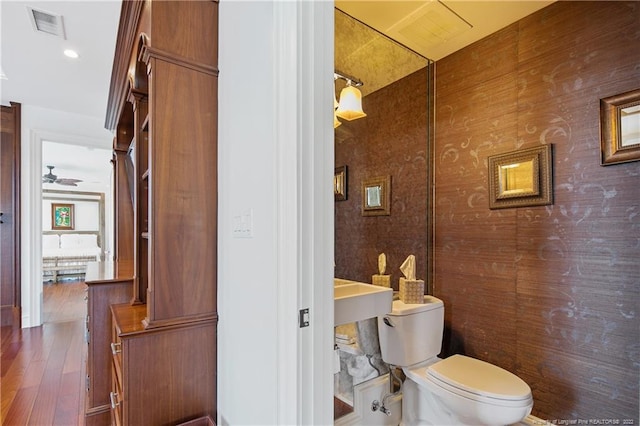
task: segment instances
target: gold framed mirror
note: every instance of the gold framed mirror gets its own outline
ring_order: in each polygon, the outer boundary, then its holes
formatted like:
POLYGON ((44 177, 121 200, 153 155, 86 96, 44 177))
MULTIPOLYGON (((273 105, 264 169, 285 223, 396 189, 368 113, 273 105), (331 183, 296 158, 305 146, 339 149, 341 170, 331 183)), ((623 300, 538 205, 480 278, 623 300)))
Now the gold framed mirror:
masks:
POLYGON ((542 145, 542 146, 505 153, 488 157, 489 177, 489 209, 495 209, 553 204, 552 189, 552 176, 551 145, 542 145))
POLYGON ((384 176, 362 181, 362 216, 375 216, 390 215, 390 200, 391 176, 384 176))
POLYGON ((601 166, 640 160, 640 89, 616 95, 601 99, 600 104, 601 153, 601 166))

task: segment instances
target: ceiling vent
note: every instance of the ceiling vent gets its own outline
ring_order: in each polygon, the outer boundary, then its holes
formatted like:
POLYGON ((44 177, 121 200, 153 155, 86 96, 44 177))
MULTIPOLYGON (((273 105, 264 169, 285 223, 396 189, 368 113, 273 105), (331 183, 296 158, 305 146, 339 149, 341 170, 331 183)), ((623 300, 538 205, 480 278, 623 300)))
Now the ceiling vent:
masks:
POLYGON ((440 44, 445 42, 467 31, 472 28, 471 24, 456 14, 439 1, 431 1, 427 2, 423 5, 396 23, 387 30, 388 35, 406 45, 413 48, 418 51, 428 52, 440 44))
POLYGON ((28 7, 27 7, 31 22, 35 31, 49 34, 66 39, 62 15, 52 13, 28 7))

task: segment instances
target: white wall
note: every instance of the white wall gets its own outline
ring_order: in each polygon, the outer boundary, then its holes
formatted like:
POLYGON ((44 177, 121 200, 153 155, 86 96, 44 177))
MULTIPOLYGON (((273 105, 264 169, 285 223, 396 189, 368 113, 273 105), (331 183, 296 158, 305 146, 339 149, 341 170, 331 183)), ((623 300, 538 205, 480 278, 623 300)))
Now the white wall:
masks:
POLYGON ((333 2, 271 1, 236 2, 220 1, 219 104, 219 153, 218 352, 218 425, 333 424, 332 379, 333 291, 333 129, 332 125, 333 43, 333 2), (309 306, 311 326, 298 328, 298 309, 309 306), (251 223, 251 238, 237 238, 233 228, 251 223))
MULTIPOLYGON (((64 112, 23 104, 21 108, 21 143, 21 263, 22 327, 29 327, 41 325, 42 286, 41 271, 41 235, 42 227, 41 160, 43 140, 108 149, 112 146, 113 135, 104 128, 102 119, 64 112)), ((106 231, 108 235, 112 234, 111 221, 107 221, 106 231)), ((111 197, 109 196, 104 205, 111 206, 111 197)))
POLYGON ((273 399, 277 373, 275 369, 277 354, 275 344, 277 336, 277 301, 275 260, 273 256, 276 233, 273 201, 275 197, 274 143, 271 109, 274 95, 271 52, 273 48, 270 38, 272 7, 271 2, 232 4, 220 2, 220 96, 219 120, 220 124, 219 179, 220 188, 219 241, 223 249, 219 251, 219 345, 219 411, 229 424, 255 424, 261 422, 275 424, 277 405, 273 399), (253 212, 253 238, 236 239, 231 235, 234 217, 249 211, 253 212), (233 46, 225 35, 233 33, 233 46))
POLYGON ((99 231, 99 220, 100 216, 99 209, 99 203, 95 201, 84 201, 76 199, 67 199, 61 198, 56 200, 42 199, 42 230, 47 231, 52 230, 52 225, 51 204, 57 203, 73 204, 74 208, 73 218, 75 231, 99 231))

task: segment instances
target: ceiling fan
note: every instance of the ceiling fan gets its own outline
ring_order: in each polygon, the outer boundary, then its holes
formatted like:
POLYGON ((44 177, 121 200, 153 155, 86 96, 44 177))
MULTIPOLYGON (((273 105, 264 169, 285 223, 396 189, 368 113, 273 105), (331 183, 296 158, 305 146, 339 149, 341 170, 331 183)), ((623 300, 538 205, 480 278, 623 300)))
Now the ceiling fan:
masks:
POLYGON ((42 177, 42 183, 54 183, 67 186, 77 186, 77 182, 82 182, 82 180, 70 178, 60 178, 52 172, 55 166, 46 165, 49 170, 49 172, 42 177))

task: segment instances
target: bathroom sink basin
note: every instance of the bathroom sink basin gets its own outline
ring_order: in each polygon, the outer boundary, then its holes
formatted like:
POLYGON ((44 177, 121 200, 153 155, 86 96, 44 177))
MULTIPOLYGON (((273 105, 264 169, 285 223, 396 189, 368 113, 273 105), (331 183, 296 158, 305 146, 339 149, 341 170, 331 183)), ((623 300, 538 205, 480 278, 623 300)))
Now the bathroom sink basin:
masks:
POLYGON ((334 283, 334 326, 353 322, 384 315, 392 311, 392 301, 393 293, 392 289, 359 282, 336 279, 334 283))

